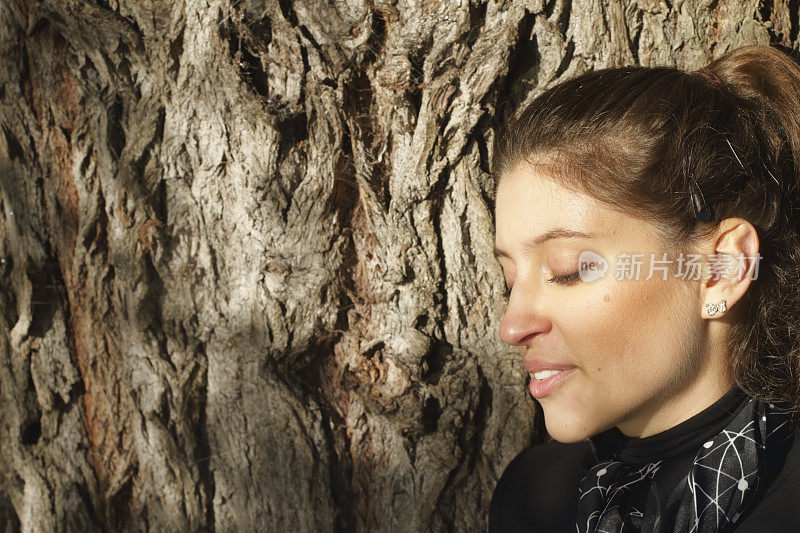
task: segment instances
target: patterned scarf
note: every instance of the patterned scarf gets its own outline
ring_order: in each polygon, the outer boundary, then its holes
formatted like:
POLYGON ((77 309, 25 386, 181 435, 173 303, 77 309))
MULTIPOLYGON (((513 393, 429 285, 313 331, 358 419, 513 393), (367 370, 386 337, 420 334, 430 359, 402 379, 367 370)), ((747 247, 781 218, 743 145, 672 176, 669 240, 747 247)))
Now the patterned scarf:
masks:
POLYGON ((725 428, 712 439, 704 443, 697 452, 688 474, 677 486, 664 506, 660 503, 653 477, 663 461, 652 462, 641 466, 633 466, 614 458, 596 463, 584 476, 579 486, 579 497, 576 527, 578 533, 600 532, 695 533, 723 532, 734 524, 745 511, 753 500, 765 470, 766 452, 792 435, 792 426, 787 412, 751 398, 725 428), (635 508, 629 501, 629 490, 643 483, 649 485, 647 504, 643 510, 635 508))

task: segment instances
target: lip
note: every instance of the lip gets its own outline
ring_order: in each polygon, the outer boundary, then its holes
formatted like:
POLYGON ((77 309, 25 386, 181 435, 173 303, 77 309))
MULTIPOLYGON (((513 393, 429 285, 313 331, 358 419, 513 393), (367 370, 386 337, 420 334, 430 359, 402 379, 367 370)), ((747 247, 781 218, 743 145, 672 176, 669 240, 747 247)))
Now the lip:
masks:
POLYGON ((565 364, 560 364, 540 359, 525 359, 523 363, 526 371, 531 374, 546 370, 556 370, 560 371, 567 370, 577 367, 575 365, 565 364))
POLYGON ((568 365, 549 362, 538 359, 530 359, 524 361, 524 366, 530 375, 530 383, 529 388, 533 398, 540 399, 549 395, 555 387, 570 376, 578 368, 574 365, 568 365), (543 380, 537 380, 533 374, 545 370, 557 370, 560 372, 543 380))

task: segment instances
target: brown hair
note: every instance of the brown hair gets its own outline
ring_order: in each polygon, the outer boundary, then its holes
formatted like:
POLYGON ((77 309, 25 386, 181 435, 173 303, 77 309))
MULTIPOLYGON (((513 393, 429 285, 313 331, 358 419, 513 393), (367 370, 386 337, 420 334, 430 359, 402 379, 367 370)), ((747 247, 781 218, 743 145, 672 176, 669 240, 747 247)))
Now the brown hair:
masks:
POLYGON ((737 383, 748 395, 800 412, 800 255, 800 69, 788 55, 771 46, 753 45, 729 51, 705 67, 706 71, 693 74, 669 67, 618 67, 587 72, 550 88, 516 113, 504 126, 495 140, 492 171, 497 181, 521 161, 543 166, 564 186, 584 192, 616 209, 649 220, 659 228, 665 244, 689 250, 698 239, 709 236, 724 218, 743 217, 755 227, 760 241, 758 275, 736 306, 728 341, 732 368, 737 383), (707 222, 697 219, 689 191, 693 177, 712 213, 707 222))

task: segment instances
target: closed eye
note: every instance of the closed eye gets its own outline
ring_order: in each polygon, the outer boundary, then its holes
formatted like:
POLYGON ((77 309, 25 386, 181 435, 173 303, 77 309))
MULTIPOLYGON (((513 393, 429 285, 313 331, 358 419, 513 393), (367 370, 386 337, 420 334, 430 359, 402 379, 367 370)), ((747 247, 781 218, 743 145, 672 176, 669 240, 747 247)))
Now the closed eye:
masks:
POLYGON ((574 273, 563 275, 555 275, 547 281, 554 282, 561 285, 572 285, 580 280, 579 272, 574 272, 574 273))

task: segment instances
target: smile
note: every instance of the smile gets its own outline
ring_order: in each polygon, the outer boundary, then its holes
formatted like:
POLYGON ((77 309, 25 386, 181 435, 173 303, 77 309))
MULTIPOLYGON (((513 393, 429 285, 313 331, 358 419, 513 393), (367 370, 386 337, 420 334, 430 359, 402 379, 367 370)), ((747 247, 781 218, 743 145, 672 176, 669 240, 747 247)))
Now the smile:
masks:
POLYGON ((538 399, 544 398, 551 393, 553 389, 570 376, 578 367, 574 367, 566 370, 545 370, 536 372, 531 374, 530 387, 530 391, 533 396, 538 399))

